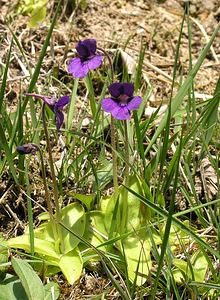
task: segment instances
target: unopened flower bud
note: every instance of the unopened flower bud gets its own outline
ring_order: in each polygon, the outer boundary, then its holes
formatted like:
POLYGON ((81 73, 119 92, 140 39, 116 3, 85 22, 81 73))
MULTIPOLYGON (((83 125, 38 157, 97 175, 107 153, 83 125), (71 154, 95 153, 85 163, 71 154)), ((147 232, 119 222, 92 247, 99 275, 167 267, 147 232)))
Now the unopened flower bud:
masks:
POLYGON ((17 147, 16 149, 18 153, 22 155, 29 154, 35 155, 38 150, 39 150, 37 145, 30 143, 29 144, 25 144, 17 147))

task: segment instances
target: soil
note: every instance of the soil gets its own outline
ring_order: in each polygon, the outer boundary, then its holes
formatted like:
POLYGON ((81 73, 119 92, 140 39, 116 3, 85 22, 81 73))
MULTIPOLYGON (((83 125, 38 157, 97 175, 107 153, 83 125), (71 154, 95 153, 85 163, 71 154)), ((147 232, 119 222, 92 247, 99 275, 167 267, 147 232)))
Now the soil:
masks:
MULTIPOLYGON (((132 71, 142 44, 146 45, 143 72, 143 79, 147 86, 152 86, 152 93, 146 107, 146 117, 149 113, 149 109, 168 102, 171 90, 172 75, 176 49, 183 13, 183 8, 187 1, 180 0, 153 1, 147 0, 131 1, 88 0, 85 8, 79 7, 74 12, 69 0, 64 4, 42 67, 38 81, 39 92, 44 91, 47 72, 58 73, 58 78, 70 87, 72 82, 68 79, 66 65, 68 60, 75 55, 75 44, 79 39, 88 38, 95 38, 101 47, 112 51, 117 48, 122 49, 125 62, 132 71)), ((19 42, 23 47, 29 66, 32 70, 36 66, 37 60, 47 33, 49 20, 53 15, 55 1, 48 1, 48 11, 47 20, 36 29, 27 29, 28 16, 18 15, 16 11, 17 1, 0 0, 0 33, 1 37, 0 58, 0 80, 2 80, 2 67, 5 63, 11 40, 12 33, 16 34, 19 42)), ((15 187, 13 182, 4 173, 0 183, 0 228, 6 238, 23 232, 27 219, 21 190, 15 187)), ((220 0, 190 0, 190 16, 192 27, 192 63, 195 63, 202 48, 206 45, 220 18, 220 0)), ((15 44, 13 45, 5 97, 9 111, 13 112, 17 103, 19 95, 25 93, 30 80, 26 62, 15 44)), ((220 31, 196 78, 195 85, 196 97, 200 102, 212 96, 219 76, 220 60, 220 31)), ((109 288, 110 284, 103 274, 85 272, 79 282, 73 286, 68 286, 62 277, 56 277, 62 289, 62 295, 60 299, 74 299, 91 298, 109 288)), ((189 67, 189 59, 187 25, 184 24, 183 34, 178 65, 178 71, 176 80, 180 80, 181 76, 186 77, 189 67)), ((54 82, 46 82, 49 94, 58 94, 62 93, 54 82)), ((105 299, 120 299, 114 289, 111 289, 105 299)), ((42 198, 40 188, 36 186, 36 194, 42 198)), ((34 208, 38 213, 38 207, 34 208)), ((0 153, 2 159, 4 154, 0 153)))

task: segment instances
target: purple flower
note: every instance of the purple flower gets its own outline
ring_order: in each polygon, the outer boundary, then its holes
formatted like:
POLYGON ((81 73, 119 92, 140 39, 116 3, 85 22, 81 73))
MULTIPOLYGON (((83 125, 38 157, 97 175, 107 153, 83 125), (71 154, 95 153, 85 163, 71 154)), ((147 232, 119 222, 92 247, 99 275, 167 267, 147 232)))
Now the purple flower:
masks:
POLYGON ((56 101, 52 98, 50 97, 32 93, 26 93, 27 96, 30 96, 41 99, 47 104, 54 113, 57 130, 59 130, 61 127, 63 123, 64 119, 64 115, 62 111, 63 107, 69 103, 70 101, 70 97, 68 96, 64 96, 60 97, 58 101, 56 101))
POLYGON ((102 61, 102 55, 96 53, 96 40, 94 39, 85 39, 87 40, 79 41, 76 47, 76 52, 77 50, 78 57, 71 59, 68 66, 68 72, 72 74, 74 78, 82 78, 86 76, 89 71, 97 68, 101 65, 102 61))
POLYGON ((114 118, 121 120, 125 120, 130 119, 131 115, 130 111, 137 110, 142 102, 142 98, 138 96, 133 96, 134 89, 134 85, 131 83, 114 83, 109 86, 109 93, 110 93, 112 97, 103 99, 101 103, 102 107, 102 109, 106 112, 110 112, 114 118))
POLYGON ((18 153, 22 155, 29 154, 35 155, 36 153, 39 149, 37 145, 30 143, 29 144, 25 144, 17 147, 16 149, 18 153))

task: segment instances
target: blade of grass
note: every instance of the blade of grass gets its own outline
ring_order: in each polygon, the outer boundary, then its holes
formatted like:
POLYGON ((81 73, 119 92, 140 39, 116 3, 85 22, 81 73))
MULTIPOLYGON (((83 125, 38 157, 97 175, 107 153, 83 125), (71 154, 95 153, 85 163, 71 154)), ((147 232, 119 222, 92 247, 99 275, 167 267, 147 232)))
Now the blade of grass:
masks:
MULTIPOLYGON (((23 117, 21 114, 21 97, 19 97, 18 102, 18 108, 16 112, 17 112, 17 122, 15 122, 14 130, 14 134, 12 134, 12 140, 14 135, 15 136, 17 130, 18 142, 23 144, 23 117)), ((19 178, 19 182, 22 186, 24 183, 24 173, 25 175, 24 168, 24 155, 19 155, 18 160, 19 178)))
MULTIPOLYGON (((15 168, 13 162, 13 158, 11 150, 8 145, 8 144, 1 122, 0 123, 0 148, 3 148, 4 152, 5 150, 6 159, 8 162, 9 168, 13 178, 16 183, 17 185, 18 183, 18 179, 17 177, 15 168)), ((1 175, 2 171, 2 169, 0 172, 1 175)))
POLYGON ((79 79, 76 79, 75 78, 74 83, 71 95, 71 102, 70 102, 68 114, 67 119, 67 128, 68 130, 71 129, 72 125, 73 118, 74 116, 76 100, 77 96, 77 92, 79 81, 79 79))
POLYGON ((182 147, 182 138, 181 138, 179 146, 177 148, 176 153, 177 159, 174 161, 176 162, 175 166, 173 165, 174 170, 175 168, 175 174, 173 187, 171 199, 169 206, 169 210, 166 223, 164 235, 161 247, 161 251, 159 259, 158 266, 154 283, 154 286, 151 293, 152 299, 155 299, 158 284, 162 267, 163 267, 163 261, 166 251, 169 239, 170 231, 174 212, 176 193, 178 180, 179 174, 179 164, 181 155, 182 147))
POLYGON ((159 159, 159 176, 157 185, 156 190, 156 200, 157 200, 161 192, 161 181, 163 185, 163 186, 171 183, 171 181, 173 178, 174 172, 176 172, 176 168, 174 168, 174 164, 172 167, 173 161, 175 165, 175 158, 180 156, 178 151, 176 151, 177 156, 175 154, 170 164, 171 165, 171 172, 169 172, 170 168, 168 168, 167 175, 168 176, 164 176, 164 168, 166 162, 166 158, 169 147, 170 124, 171 120, 171 114, 172 106, 173 98, 172 100, 174 88, 178 61, 182 35, 183 33, 183 28, 185 20, 185 11, 181 23, 179 36, 178 38, 176 50, 175 55, 172 83, 171 88, 171 93, 168 107, 167 116, 166 122, 164 128, 164 136, 162 142, 162 148, 160 152, 158 153, 160 154, 159 159), (165 179, 164 181, 162 180, 163 176, 165 179))
POLYGON ((94 90, 93 85, 90 74, 89 74, 85 77, 84 81, 87 89, 89 93, 89 98, 91 111, 92 113, 93 119, 95 119, 97 109, 97 105, 95 99, 95 94, 94 90))
MULTIPOLYGON (((210 39, 208 43, 202 51, 195 65, 191 71, 190 72, 187 78, 183 84, 180 88, 176 95, 173 99, 171 107, 171 118, 180 106, 192 83, 208 52, 220 28, 220 22, 219 22, 210 39)), ((161 121, 148 146, 145 152, 145 156, 146 155, 154 144, 156 140, 165 127, 167 122, 169 112, 166 112, 161 121)))
POLYGON ((7 57, 6 63, 3 76, 2 82, 0 90, 0 114, 2 114, 2 107, 5 91, 7 81, 7 77, 9 66, 11 55, 12 48, 13 44, 13 39, 12 39, 9 50, 7 57))
MULTIPOLYGON (((11 29, 9 25, 8 27, 19 50, 26 64, 28 71, 30 75, 31 78, 32 76, 32 71, 30 66, 28 62, 28 60, 22 47, 22 46, 19 41, 12 29, 11 29)), ((30 98, 29 102, 30 106, 31 118, 32 127, 35 128, 37 128, 37 124, 38 124, 36 111, 34 102, 32 98, 30 98)), ((39 140, 37 136, 35 140, 34 141, 34 142, 39 143, 39 140)))
MULTIPOLYGON (((220 100, 220 76, 217 83, 215 89, 213 98, 210 101, 209 99, 210 104, 210 108, 209 108, 205 117, 202 124, 202 127, 205 131, 206 129, 205 136, 205 141, 206 145, 208 145, 212 137, 215 123, 216 124, 218 117, 218 111, 220 100)), ((204 150, 204 147, 202 147, 201 153, 200 157, 201 156, 204 150)))
POLYGON ((220 285, 218 284, 213 283, 197 282, 193 281, 188 284, 194 286, 194 285, 207 288, 209 289, 213 289, 220 290, 220 285))
POLYGON ((142 38, 141 43, 141 45, 139 54, 138 63, 136 69, 135 77, 134 82, 135 91, 137 92, 141 85, 142 71, 142 70, 144 59, 146 47, 147 45, 145 41, 144 43, 142 38))
MULTIPOLYGON (((37 80, 39 76, 40 71, 44 57, 45 57, 48 45, 49 45, 53 30, 56 23, 57 18, 60 11, 62 0, 59 0, 56 10, 49 29, 39 57, 38 61, 29 85, 27 93, 31 93, 35 87, 37 80)), ((28 102, 30 98, 29 96, 26 96, 22 107, 22 115, 23 115, 26 108, 28 102)), ((36 119, 36 115, 34 116, 33 102, 31 105, 31 116, 35 119, 36 119)))

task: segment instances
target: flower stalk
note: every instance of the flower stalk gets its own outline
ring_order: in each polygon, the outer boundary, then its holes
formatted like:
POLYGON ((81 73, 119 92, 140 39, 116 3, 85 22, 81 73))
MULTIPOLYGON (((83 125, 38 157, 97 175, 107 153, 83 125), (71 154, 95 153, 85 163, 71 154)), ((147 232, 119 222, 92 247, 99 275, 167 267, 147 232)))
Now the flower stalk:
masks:
MULTIPOLYGON (((113 117, 111 115, 111 121, 110 125, 111 135, 112 153, 112 157, 113 173, 113 182, 115 195, 116 199, 118 195, 118 174, 117 169, 118 171, 117 160, 117 156, 116 137, 115 122, 113 117)), ((112 61, 110 56, 108 53, 108 52, 101 48, 97 47, 97 50, 101 51, 104 54, 108 61, 110 68, 110 80, 112 84, 114 81, 114 71, 112 61)))
POLYGON ((111 77, 110 75, 111 81, 112 84, 114 81, 114 71, 112 61, 110 55, 109 56, 108 52, 101 48, 97 47, 97 50, 101 51, 105 56, 107 59, 110 67, 110 71, 111 77))
POLYGON ((125 184, 126 186, 129 181, 129 167, 130 161, 129 163, 130 159, 129 146, 128 127, 127 120, 124 120, 124 124, 125 140, 125 184))
POLYGON ((34 229, 33 212, 31 196, 31 186, 29 181, 28 170, 28 164, 26 160, 25 162, 25 180, 27 192, 27 204, 28 222, 29 233, 30 249, 31 254, 33 257, 35 252, 34 239, 34 229))
MULTIPOLYGON (((115 122, 113 117, 111 115, 111 125, 110 123, 111 135, 112 153, 113 174, 113 181, 115 196, 117 200, 118 194, 118 173, 117 156, 116 137, 115 122)), ((100 51, 103 52, 103 53, 108 60, 110 68, 110 73, 111 83, 115 82, 114 81, 114 71, 112 62, 111 58, 107 52, 107 51, 101 48, 96 48, 100 51)))
POLYGON ((116 134, 115 129, 115 124, 114 119, 111 115, 111 122, 110 126, 111 132, 111 137, 112 151, 112 155, 113 173, 113 180, 114 190, 116 198, 117 198, 118 194, 118 179, 117 168, 118 170, 117 162, 117 158, 116 137, 115 139, 116 134))
MULTIPOLYGON (((53 161, 52 152, 49 136, 47 126, 45 111, 45 107, 46 105, 44 101, 42 109, 42 118, 45 136, 47 147, 48 148, 49 162, 51 173, 52 180, 53 186, 54 199, 55 207, 55 213, 57 225, 61 220, 61 217, 59 200, 58 187, 55 172, 53 161)), ((59 243, 61 247, 61 249, 58 249, 62 251, 62 239, 61 228, 58 226, 56 226, 59 239, 59 243)))
MULTIPOLYGON (((127 120, 125 120, 123 121, 124 125, 125 143, 125 167, 124 176, 125 180, 124 180, 126 188, 128 185, 129 187, 129 171, 130 159, 129 146, 128 127, 127 120)), ((121 233, 122 235, 125 231, 126 232, 127 223, 127 219, 128 201, 128 191, 125 187, 123 190, 122 198, 122 202, 121 221, 121 233)))
POLYGON ((39 152, 40 156, 41 163, 42 177, 44 186, 45 194, 45 198, 47 206, 50 219, 52 226, 52 227, 54 238, 56 241, 58 237, 58 227, 56 223, 53 215, 53 211, 51 203, 51 199, 50 199, 48 187, 46 177, 45 163, 44 162, 42 150, 36 145, 37 148, 39 152))

